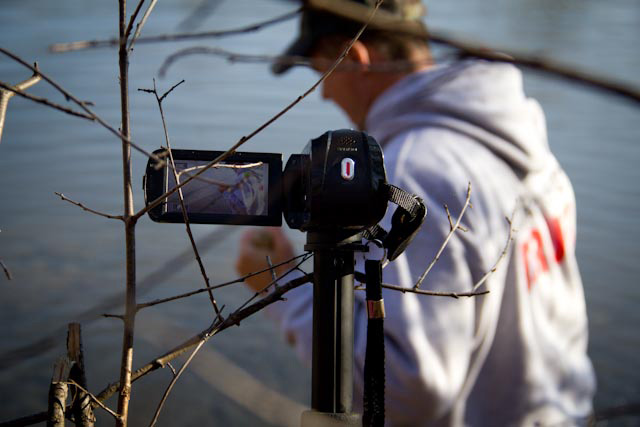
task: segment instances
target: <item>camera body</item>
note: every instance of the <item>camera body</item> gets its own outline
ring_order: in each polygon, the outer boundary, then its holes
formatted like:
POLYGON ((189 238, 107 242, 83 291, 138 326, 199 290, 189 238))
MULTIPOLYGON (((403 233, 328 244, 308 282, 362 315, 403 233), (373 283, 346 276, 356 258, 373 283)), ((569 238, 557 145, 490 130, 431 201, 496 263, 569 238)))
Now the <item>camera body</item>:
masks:
MULTIPOLYGON (((224 153, 216 151, 171 150, 180 183, 195 176, 181 188, 186 214, 190 223, 281 226, 283 215, 290 228, 305 231, 352 231, 356 233, 378 223, 385 214, 388 200, 385 190, 386 176, 382 151, 375 139, 363 132, 351 130, 337 130, 327 132, 309 142, 301 154, 292 155, 282 171, 281 154, 236 152, 214 166, 207 169, 207 164, 224 153)), ((155 160, 149 160, 143 182, 146 203, 150 203, 177 186, 174 172, 169 166, 167 148, 154 151, 157 156, 167 157, 167 165, 158 169, 155 160)), ((150 219, 159 222, 183 223, 185 218, 177 191, 149 212, 150 219)))
POLYGON ((363 132, 348 130, 328 131, 309 142, 301 154, 291 156, 284 171, 285 219, 290 228, 306 231, 359 230, 369 227, 380 221, 386 212, 387 200, 383 187, 386 182, 386 175, 382 152, 377 142, 371 137, 363 132))

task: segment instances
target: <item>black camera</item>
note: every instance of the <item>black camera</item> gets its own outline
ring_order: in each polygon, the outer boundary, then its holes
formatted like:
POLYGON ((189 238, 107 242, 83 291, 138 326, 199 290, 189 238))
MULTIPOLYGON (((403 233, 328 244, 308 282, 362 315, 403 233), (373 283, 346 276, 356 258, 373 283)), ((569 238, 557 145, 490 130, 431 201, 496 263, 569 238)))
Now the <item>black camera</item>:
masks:
MULTIPOLYGON (((207 169, 206 165, 224 153, 217 151, 171 150, 175 165, 175 172, 167 165, 158 169, 156 160, 149 160, 143 183, 146 203, 151 202, 176 186, 176 175, 180 183, 193 178, 181 188, 185 211, 191 223, 281 226, 283 213, 289 228, 311 231, 349 230, 357 232, 377 224, 385 214, 389 199, 382 151, 375 139, 363 132, 348 130, 328 131, 308 143, 301 154, 292 155, 282 171, 282 154, 237 152, 207 169), (207 170, 195 177, 203 169, 207 170)), ((151 219, 158 222, 183 223, 184 219, 179 195, 176 191, 148 213, 151 219)), ((168 149, 159 149, 153 153, 165 159, 169 156, 168 149)))

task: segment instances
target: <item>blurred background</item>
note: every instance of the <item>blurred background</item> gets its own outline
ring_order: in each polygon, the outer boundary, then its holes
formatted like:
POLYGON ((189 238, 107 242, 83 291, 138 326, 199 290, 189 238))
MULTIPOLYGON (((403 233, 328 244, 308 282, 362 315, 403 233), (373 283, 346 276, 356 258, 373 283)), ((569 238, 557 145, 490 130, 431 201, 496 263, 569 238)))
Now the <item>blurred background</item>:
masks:
MULTIPOLYGON (((0 147, 0 258, 13 274, 11 281, 0 275, 0 421, 45 410, 53 363, 63 353, 67 322, 82 321, 89 388, 96 392, 118 377, 121 340, 121 322, 113 319, 94 320, 99 313, 122 311, 117 304, 124 288, 124 236, 122 224, 89 214, 55 197, 55 190, 92 208, 117 215, 122 212, 121 148, 118 139, 98 126, 16 97, 11 100, 0 147)), ((528 94, 538 99, 547 113, 550 145, 574 183, 578 206, 578 254, 584 280, 590 323, 590 353, 596 369, 599 385, 595 409, 640 401, 640 346, 639 275, 640 201, 640 108, 626 101, 526 71, 525 82, 528 94)), ((155 98, 136 89, 152 87, 154 77, 161 93, 185 78, 185 82, 163 102, 173 147, 224 150, 305 91, 317 78, 309 69, 297 68, 281 79, 270 75, 267 64, 232 64, 221 58, 193 55, 175 63, 162 80, 156 76, 167 55, 187 46, 217 46, 242 53, 277 54, 295 37, 296 19, 260 31, 231 38, 155 44, 136 44, 130 66, 132 139, 150 151, 165 143, 155 98)), ((455 36, 507 49, 541 55, 640 87, 640 4, 635 0, 462 0, 428 3, 427 25, 455 36)), ((310 370, 301 364, 262 313, 213 338, 173 390, 158 425, 285 425, 309 401, 310 370), (267 394, 283 406, 274 409, 261 404, 267 394)), ((113 47, 52 55, 47 48, 52 43, 115 37, 118 29, 116 2, 3 0, 0 12, 0 44, 30 62, 37 61, 41 69, 80 99, 95 102, 95 111, 116 128, 120 124, 117 52, 113 47)), ((190 248, 183 225, 156 224, 144 217, 137 226, 137 272, 140 284, 139 302, 203 287, 203 280, 189 254, 190 248)), ((296 8, 295 2, 258 0, 212 1, 208 10, 198 9, 201 0, 166 0, 158 3, 142 35, 234 28, 281 14, 296 8)), ((137 317, 134 368, 210 325, 213 311, 205 293, 189 299, 147 309, 137 317)), ((351 126, 333 105, 323 102, 318 91, 242 148, 247 151, 283 152, 284 159, 327 130, 351 126)), ((194 226, 194 234, 207 250, 203 257, 213 284, 232 279, 239 227, 194 226)), ((146 377, 133 385, 131 425, 147 425, 172 373, 165 370, 146 377)), ((5 57, 0 57, 0 80, 14 85, 30 76, 30 72, 5 57)), ((228 313, 251 295, 240 285, 215 294, 228 313)), ((143 206, 141 183, 147 158, 134 152, 133 172, 136 209, 143 206)), ((42 81, 28 91, 64 104, 61 96, 42 81)), ((638 425, 640 419, 620 419, 603 425, 638 425)), ((305 239, 301 233, 287 231, 298 244, 305 239)))

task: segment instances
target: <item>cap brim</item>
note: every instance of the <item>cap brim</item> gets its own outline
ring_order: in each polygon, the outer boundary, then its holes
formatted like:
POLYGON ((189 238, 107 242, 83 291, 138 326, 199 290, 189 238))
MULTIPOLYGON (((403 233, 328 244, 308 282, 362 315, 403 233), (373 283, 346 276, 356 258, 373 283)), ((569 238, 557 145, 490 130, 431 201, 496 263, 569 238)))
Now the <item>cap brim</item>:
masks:
POLYGON ((293 57, 308 57, 313 46, 313 41, 307 36, 302 35, 292 43, 285 51, 280 58, 273 63, 270 70, 276 75, 281 75, 290 69, 294 64, 293 57))

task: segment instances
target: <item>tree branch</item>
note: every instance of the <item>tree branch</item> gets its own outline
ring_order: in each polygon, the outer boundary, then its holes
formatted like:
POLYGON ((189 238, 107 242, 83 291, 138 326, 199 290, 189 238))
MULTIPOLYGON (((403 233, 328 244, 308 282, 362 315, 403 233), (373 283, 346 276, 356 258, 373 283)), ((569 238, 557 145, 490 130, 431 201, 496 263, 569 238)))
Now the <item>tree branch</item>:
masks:
POLYGON ((241 283, 248 278, 261 274, 291 262, 299 258, 306 257, 310 254, 309 253, 305 253, 275 265, 272 267, 261 270, 238 278, 234 280, 211 286, 206 288, 202 288, 192 291, 170 297, 155 300, 145 303, 138 304, 138 310, 168 302, 189 297, 201 293, 229 286, 235 284, 241 283))
MULTIPOLYGON (((39 82, 42 79, 38 73, 34 72, 33 76, 13 87, 7 84, 0 82, 0 86, 3 90, 0 90, 0 141, 1 141, 6 114, 9 100, 17 93, 24 97, 28 96, 23 91, 39 82)), ((34 65, 37 71, 37 64, 34 65)))
MULTIPOLYGON (((145 1, 146 0, 139 0, 137 5, 134 11, 130 17, 129 22, 126 28, 124 36, 124 41, 128 40, 129 37, 133 28, 133 25, 138 15, 141 8, 145 1)), ((122 40, 118 39, 118 43, 122 42, 120 41, 122 40)))
POLYGON ((76 206, 77 206, 86 211, 94 214, 100 216, 110 219, 124 220, 124 217, 121 215, 112 215, 100 212, 89 208, 78 202, 72 200, 68 198, 63 194, 58 192, 53 193, 59 196, 61 200, 66 201, 76 206))
MULTIPOLYGON (((179 378, 189 365, 195 356, 210 337, 215 334, 215 330, 210 333, 204 335, 191 354, 185 362, 177 373, 176 373, 174 369, 172 368, 174 375, 163 396, 158 405, 151 422, 150 427, 154 427, 158 419, 161 411, 168 397, 174 386, 179 378)), ((214 322, 216 324, 218 320, 222 320, 221 314, 218 314, 218 318, 214 322)))
MULTIPOLYGON (((631 85, 605 76, 600 76, 572 65, 562 64, 549 58, 539 57, 518 52, 506 51, 462 41, 431 32, 430 39, 433 43, 446 45, 457 49, 460 57, 472 57, 497 62, 509 63, 573 83, 578 84, 623 98, 636 103, 640 103, 640 88, 631 85)), ((177 60, 185 56, 197 54, 204 54, 224 57, 231 62, 262 63, 270 63, 277 62, 292 65, 311 66, 310 58, 291 56, 258 55, 233 52, 217 47, 192 47, 177 51, 166 58, 159 70, 159 76, 164 76, 170 66, 177 60)), ((373 64, 366 69, 370 72, 386 72, 410 70, 417 65, 431 64, 433 60, 429 60, 420 62, 394 61, 386 61, 373 64)), ((349 65, 343 65, 347 70, 349 65)))
MULTIPOLYGON (((48 99, 31 95, 17 88, 0 81, 0 87, 3 89, 2 93, 6 91, 12 95, 15 94, 34 102, 39 103, 58 110, 71 115, 82 118, 92 121, 95 121, 95 118, 91 116, 60 105, 48 100, 48 99)), ((0 111, 0 115, 4 112, 0 111)))
POLYGON ((401 286, 383 283, 381 287, 405 293, 408 293, 406 292, 429 296, 451 297, 457 299, 461 297, 474 297, 482 295, 488 294, 489 290, 477 292, 460 292, 462 293, 452 292, 429 291, 413 288, 405 288, 401 286))
MULTIPOLYGON (((205 38, 218 38, 254 32, 275 24, 291 19, 300 13, 303 8, 298 9, 264 21, 233 29, 218 31, 212 31, 193 33, 168 34, 155 36, 139 37, 135 40, 139 43, 148 43, 189 40, 205 38)), ((76 41, 77 42, 53 44, 48 49, 54 53, 61 53, 92 48, 111 47, 118 46, 119 41, 116 37, 108 40, 76 41)))
POLYGON ((143 154, 153 159, 161 165, 164 165, 164 161, 157 156, 148 152, 133 142, 121 132, 115 129, 100 117, 87 107, 88 103, 80 100, 74 96, 49 77, 43 73, 35 66, 30 65, 20 57, 5 49, 0 46, 0 52, 29 69, 36 74, 37 74, 64 96, 67 101, 72 101, 77 105, 91 117, 110 132, 119 138, 119 140, 129 143, 131 147, 143 154))
MULTIPOLYGON (((208 328, 197 334, 163 355, 158 357, 132 373, 132 381, 137 380, 152 371, 164 367, 168 363, 185 352, 197 345, 206 334, 210 334, 214 330, 218 333, 232 326, 237 325, 242 321, 252 315, 269 305, 282 299, 284 294, 313 280, 313 275, 307 273, 307 275, 299 277, 279 286, 266 296, 253 304, 240 310, 236 310, 225 319, 217 324, 213 324, 208 328)), ((113 383, 96 396, 100 401, 104 401, 113 395, 119 389, 119 383, 113 383)))
POLYGON ((75 386, 79 390, 85 393, 91 400, 94 404, 102 408, 116 419, 118 419, 119 415, 104 404, 95 396, 75 381, 71 379, 66 383, 75 386))
POLYGON ((135 43, 139 38, 142 30, 155 6, 157 4, 157 0, 152 0, 144 14, 140 22, 137 24, 135 33, 130 42, 128 48, 129 52, 131 52, 135 43))
POLYGON ((484 274, 482 278, 476 283, 472 289, 474 292, 486 281, 488 277, 496 271, 499 264, 505 257, 507 253, 509 247, 513 239, 513 221, 515 214, 515 209, 514 212, 510 218, 506 217, 505 218, 509 225, 509 231, 506 243, 499 257, 492 268, 484 274))
POLYGON ((445 206, 450 223, 450 230, 437 253, 431 262, 420 277, 414 286, 415 290, 419 289, 424 280, 432 268, 439 259, 439 258, 449 241, 454 232, 459 228, 461 220, 466 210, 470 203, 471 189, 471 184, 469 181, 467 192, 466 199, 457 220, 455 224, 452 225, 448 209, 449 208, 445 206))
MULTIPOLYGON (((187 234, 202 276, 212 305, 217 317, 221 315, 212 291, 210 288, 210 281, 203 263, 200 256, 195 240, 192 233, 186 207, 185 206, 182 190, 180 189, 178 192, 179 199, 187 234)), ((160 114, 171 167, 176 185, 181 181, 176 170, 169 136, 162 104, 163 100, 177 87, 185 81, 183 80, 173 86, 161 96, 158 95, 155 79, 153 79, 153 89, 138 89, 153 94, 157 102, 160 114)))

